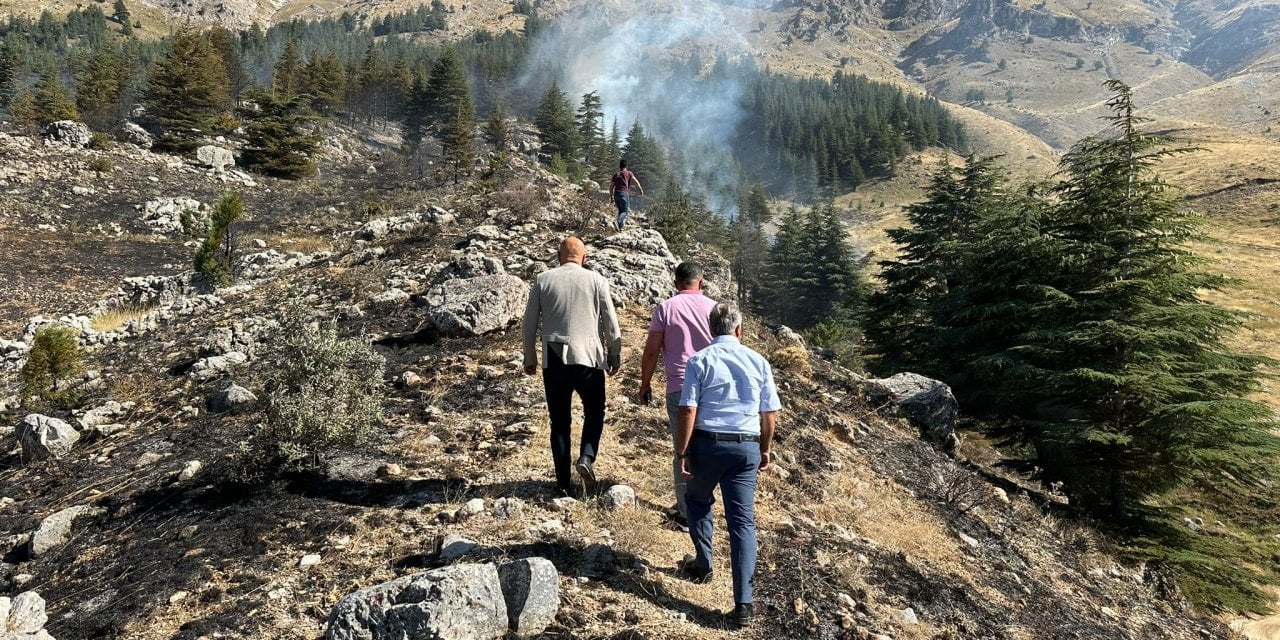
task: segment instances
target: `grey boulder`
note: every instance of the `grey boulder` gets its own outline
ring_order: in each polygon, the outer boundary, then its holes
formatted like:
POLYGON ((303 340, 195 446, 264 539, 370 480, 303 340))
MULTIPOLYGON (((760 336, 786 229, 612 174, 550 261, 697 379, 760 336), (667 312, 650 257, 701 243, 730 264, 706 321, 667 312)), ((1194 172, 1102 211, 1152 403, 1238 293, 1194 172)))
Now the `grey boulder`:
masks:
POLYGON ((213 396, 208 403, 212 412, 238 414, 249 410, 257 401, 257 396, 245 388, 233 383, 213 396))
POLYGON ((116 133, 117 138, 122 142, 135 145, 144 148, 150 148, 154 141, 154 137, 144 128, 132 122, 125 122, 116 133))
POLYGON ((478 336, 505 328, 515 322, 521 315, 530 289, 520 278, 508 275, 490 275, 466 279, 450 280, 432 288, 425 296, 430 321, 441 334, 451 336, 478 336))
POLYGON ((39 635, 47 621, 46 604, 43 598, 33 591, 28 591, 20 594, 11 600, 7 597, 0 598, 0 625, 0 639, 8 640, 9 638, 20 639, 47 637, 39 635))
POLYGON ((505 635, 508 629, 508 613, 497 568, 490 564, 460 564, 404 577, 346 595, 335 606, 329 617, 325 640, 494 640, 505 635))
POLYGON ((78 505, 57 512, 45 518, 32 534, 29 546, 30 556, 37 557, 66 543, 71 538, 73 525, 76 519, 83 516, 92 516, 104 513, 103 509, 86 505, 78 505))
POLYGON ((196 157, 198 162, 202 165, 216 170, 220 170, 234 165, 235 161, 233 153, 229 150, 213 145, 200 146, 196 151, 196 157))
POLYGON ((604 276, 610 283, 610 291, 615 303, 620 306, 629 301, 650 304, 660 302, 674 293, 672 275, 679 262, 668 248, 661 234, 651 229, 632 229, 606 238, 592 245, 588 251, 590 258, 588 268, 604 276))
POLYGON ((71 120, 61 120, 49 124, 43 129, 42 134, 46 144, 76 148, 86 147, 92 139, 92 134, 88 126, 82 123, 71 120))
POLYGON ((944 451, 952 452, 958 444, 958 438, 955 432, 955 425, 958 412, 958 404, 949 386, 943 382, 913 373, 900 373, 888 378, 867 380, 865 388, 871 402, 888 402, 894 404, 899 412, 920 428, 922 437, 939 445, 944 451))
POLYGON ((549 560, 539 557, 533 557, 506 563, 497 567, 509 617, 510 630, 519 636, 535 636, 541 633, 554 622, 560 604, 559 577, 556 568, 549 560))
POLYGON ((32 414, 25 417, 15 430, 15 435, 22 449, 23 460, 32 461, 62 457, 68 454, 80 438, 80 434, 70 425, 62 420, 38 414, 32 414))

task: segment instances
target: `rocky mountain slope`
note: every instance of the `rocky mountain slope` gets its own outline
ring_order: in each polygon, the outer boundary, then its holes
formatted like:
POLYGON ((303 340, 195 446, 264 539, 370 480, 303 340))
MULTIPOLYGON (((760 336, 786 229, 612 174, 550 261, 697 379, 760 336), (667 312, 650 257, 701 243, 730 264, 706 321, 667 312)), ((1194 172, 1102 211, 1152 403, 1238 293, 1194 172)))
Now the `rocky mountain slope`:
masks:
MULTIPOLYGON (((774 360, 785 404, 777 449, 781 463, 761 479, 758 625, 745 635, 727 629, 720 613, 731 605, 725 552, 709 585, 686 583, 673 569, 690 543, 661 514, 671 500, 665 409, 635 404, 639 357, 650 304, 664 296, 675 258, 655 231, 610 231, 604 195, 561 181, 517 154, 504 182, 431 188, 379 154, 377 141, 339 134, 324 176, 290 184, 193 166, 123 144, 111 153, 52 147, 21 137, 0 139, 25 168, 5 178, 9 206, 0 216, 5 241, 30 250, 5 253, 5 291, 17 291, 0 344, 0 387, 6 443, 0 465, 0 527, 6 532, 0 576, 6 594, 39 593, 48 609, 41 633, 58 638, 319 638, 335 605, 345 594, 438 567, 541 557, 555 565, 561 604, 543 638, 1221 638, 1229 631, 1188 611, 1160 567, 1119 566, 1096 535, 1053 514, 1059 499, 982 466, 991 454, 967 443, 953 459, 919 438, 919 428, 897 412, 881 384, 827 362, 785 336, 751 322, 748 342, 774 360), (602 483, 578 501, 555 501, 540 384, 520 372, 517 319, 526 282, 550 264, 555 245, 565 233, 579 233, 589 244, 588 264, 613 282, 625 334, 624 370, 609 382, 609 419, 598 469, 602 483), (263 422, 261 398, 280 355, 279 322, 290 312, 315 320, 337 319, 343 335, 368 336, 387 363, 381 381, 385 434, 375 446, 329 457, 324 471, 246 483, 237 462, 240 446, 263 422), (251 217, 239 233, 241 276, 236 285, 211 291, 194 282, 181 266, 194 249, 160 220, 173 218, 172 197, 206 202, 226 188, 243 191, 251 217), (49 322, 71 325, 88 349, 82 409, 35 418, 14 399, 18 369, 34 326, 49 322), (83 274, 77 290, 98 288, 97 298, 48 295, 61 276, 36 249, 57 241, 68 249, 57 258, 83 274), (102 235, 118 235, 146 249, 103 255, 93 249, 102 235), (117 161, 109 175, 87 168, 103 153, 117 161), (41 424, 47 438, 18 440, 41 424)), ((704 255, 723 291, 723 265, 704 255)))

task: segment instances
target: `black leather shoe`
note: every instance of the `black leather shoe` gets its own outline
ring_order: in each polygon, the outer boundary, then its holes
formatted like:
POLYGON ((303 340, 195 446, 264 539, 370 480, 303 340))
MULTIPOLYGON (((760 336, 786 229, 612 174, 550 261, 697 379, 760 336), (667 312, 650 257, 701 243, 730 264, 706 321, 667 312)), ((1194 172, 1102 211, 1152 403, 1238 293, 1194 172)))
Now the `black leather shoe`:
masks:
POLYGON ((750 626, 753 618, 753 605, 750 603, 736 603, 732 616, 732 619, 738 628, 745 628, 750 626))
POLYGON ((693 583, 700 584, 710 582, 713 578, 713 570, 710 568, 703 568, 698 566, 695 557, 691 555, 686 555, 678 565, 679 572, 693 583))
POLYGON ((575 466, 578 474, 587 485, 594 486, 597 480, 593 467, 593 461, 583 456, 578 458, 575 466))

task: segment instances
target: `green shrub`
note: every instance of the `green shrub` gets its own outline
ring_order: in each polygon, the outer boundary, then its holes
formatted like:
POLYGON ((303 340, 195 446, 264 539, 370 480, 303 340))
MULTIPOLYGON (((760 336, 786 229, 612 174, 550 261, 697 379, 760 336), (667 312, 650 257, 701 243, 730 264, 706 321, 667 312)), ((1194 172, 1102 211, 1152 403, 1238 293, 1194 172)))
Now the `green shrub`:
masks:
MULTIPOLYGON (((208 235, 197 251, 194 262, 195 271, 219 286, 230 284, 233 280, 232 268, 234 256, 234 245, 231 225, 243 215, 244 204, 240 195, 235 193, 227 193, 216 203, 210 217, 208 235)), ((184 231, 188 229, 187 222, 183 220, 184 231)))
POLYGON ((95 150, 105 151, 113 148, 114 144, 110 137, 101 132, 92 132, 87 148, 95 150))
POLYGON ((36 331, 27 361, 21 371, 22 395, 25 400, 36 399, 59 408, 71 408, 78 403, 78 393, 66 387, 68 380, 82 372, 83 355, 78 340, 78 332, 70 326, 44 326, 36 331))
POLYGON ((367 444, 379 434, 382 421, 381 401, 385 359, 374 351, 367 340, 359 338, 342 339, 335 321, 309 324, 298 311, 292 311, 281 324, 279 348, 266 383, 266 419, 263 425, 248 441, 243 449, 246 471, 253 475, 263 475, 286 470, 313 469, 323 464, 326 454, 367 444))
POLYGON ((97 173, 109 173, 113 171, 115 167, 113 160, 107 157, 96 157, 89 162, 89 169, 97 173))
POLYGON ((860 329, 851 321, 835 319, 829 319, 810 328, 804 333, 811 345, 831 351, 835 355, 835 359, 840 365, 853 370, 860 370, 865 363, 860 343, 862 337, 860 329))

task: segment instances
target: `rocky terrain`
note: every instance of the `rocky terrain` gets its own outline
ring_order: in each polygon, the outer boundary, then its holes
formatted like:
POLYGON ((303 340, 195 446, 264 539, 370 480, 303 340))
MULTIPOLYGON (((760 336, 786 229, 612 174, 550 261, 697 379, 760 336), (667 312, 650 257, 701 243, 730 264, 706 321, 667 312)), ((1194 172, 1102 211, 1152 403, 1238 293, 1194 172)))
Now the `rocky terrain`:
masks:
MULTIPOLYGON (((944 386, 911 376, 875 381, 821 359, 785 332, 750 323, 747 342, 773 360, 784 400, 776 468, 761 479, 758 624, 744 635, 727 628, 721 613, 730 607, 726 543, 720 535, 715 582, 699 585, 680 579, 674 567, 690 544, 662 515, 671 500, 665 409, 635 404, 639 355, 651 303, 664 297, 676 258, 651 229, 609 230, 607 199, 592 187, 568 184, 519 154, 498 183, 433 187, 430 179, 408 180, 375 140, 340 131, 324 176, 290 184, 199 166, 124 144, 108 152, 20 137, 1 138, 7 207, 0 214, 6 244, 1 271, 8 305, 0 337, 0 425, 5 425, 0 471, 1 587, 11 598, 2 638, 352 638, 385 624, 423 624, 423 611, 496 638, 508 628, 545 638, 1225 638, 1228 630, 1187 610, 1164 569, 1120 565, 1106 552, 1108 542, 1055 514, 1061 500, 1022 478, 990 470, 991 452, 953 439, 954 404, 944 386), (624 367, 609 383, 609 420, 597 470, 602 482, 577 501, 555 499, 541 386, 519 370, 518 319, 529 279, 552 264, 553 249, 566 232, 580 234, 589 245, 588 265, 611 279, 624 330, 624 367), (376 445, 326 457, 322 471, 247 479, 239 451, 264 420, 261 400, 280 355, 280 323, 291 314, 318 321, 336 319, 343 335, 366 336, 387 362, 380 381, 385 426, 376 445), (87 351, 85 375, 72 382, 85 399, 76 411, 33 413, 16 398, 18 373, 36 327, 52 322, 72 327, 87 351), (238 233, 237 283, 210 289, 185 271, 195 247, 181 233, 188 198, 206 205, 228 188, 244 192, 249 218, 238 233), (115 163, 109 174, 90 168, 102 156, 115 163)), ((724 265, 705 254, 716 290, 727 290, 724 265)))

